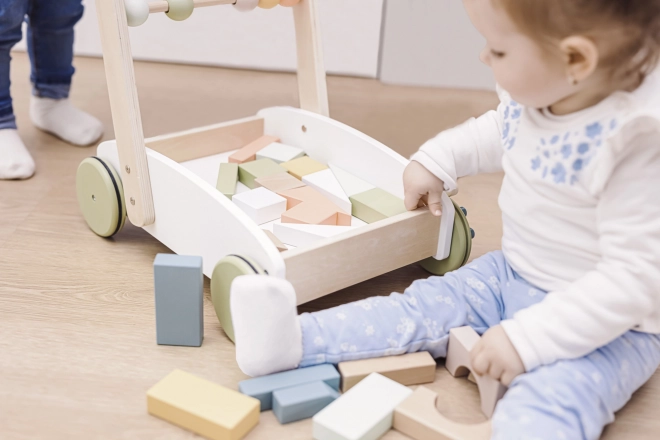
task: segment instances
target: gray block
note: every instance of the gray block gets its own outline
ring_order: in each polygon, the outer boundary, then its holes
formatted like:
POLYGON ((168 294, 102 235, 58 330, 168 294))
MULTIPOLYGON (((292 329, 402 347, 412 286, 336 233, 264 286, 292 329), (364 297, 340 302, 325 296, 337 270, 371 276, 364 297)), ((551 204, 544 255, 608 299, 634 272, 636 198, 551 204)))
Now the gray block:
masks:
POLYGON ((173 254, 157 254, 154 263, 154 273, 156 324, 157 344, 162 345, 193 346, 201 346, 203 338, 203 285, 202 258, 197 256, 185 256, 173 254))
POLYGON ((324 382, 313 382, 296 386, 275 391, 273 394, 273 412, 281 424, 288 423, 313 417, 317 413, 339 397, 338 391, 330 387, 324 382))
POLYGON ((246 380, 239 383, 239 391, 242 393, 260 400, 261 404, 261 411, 271 410, 272 406, 272 395, 274 391, 307 383, 320 381, 325 383, 336 390, 339 389, 340 376, 335 367, 329 364, 324 364, 315 366, 288 371, 246 380))

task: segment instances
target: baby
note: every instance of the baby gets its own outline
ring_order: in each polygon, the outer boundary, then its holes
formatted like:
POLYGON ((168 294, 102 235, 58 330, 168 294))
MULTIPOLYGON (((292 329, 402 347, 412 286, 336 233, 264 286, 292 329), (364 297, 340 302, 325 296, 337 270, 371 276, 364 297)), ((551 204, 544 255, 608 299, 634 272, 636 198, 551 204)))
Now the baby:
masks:
POLYGON ((99 139, 103 132, 103 126, 96 118, 72 106, 68 99, 69 91, 74 69, 72 65, 73 55, 74 26, 83 15, 83 7, 80 0, 0 0, 0 179, 25 179, 31 177, 35 170, 34 162, 18 134, 10 94, 10 50, 22 37, 22 22, 27 18, 28 27, 27 34, 28 51, 31 63, 31 80, 33 84, 33 94, 30 105, 30 118, 37 127, 75 145, 88 145, 99 139))
POLYGON ((499 199, 503 217, 502 250, 487 254, 453 273, 414 282, 403 294, 375 297, 319 312, 296 316, 294 288, 286 281, 257 276, 239 277, 234 282, 231 298, 238 364, 247 375, 261 375, 298 367, 426 350, 437 358, 446 355, 449 328, 468 325, 484 336, 472 352, 473 369, 508 384, 509 390, 497 406, 493 419, 493 439, 596 439, 615 414, 660 366, 660 80, 654 71, 660 55, 660 0, 464 0, 469 16, 488 43, 480 58, 495 72, 501 103, 497 109, 441 134, 421 147, 404 172, 405 204, 410 210, 424 204, 440 216, 440 193, 456 191, 459 177, 503 170, 505 175, 499 199))

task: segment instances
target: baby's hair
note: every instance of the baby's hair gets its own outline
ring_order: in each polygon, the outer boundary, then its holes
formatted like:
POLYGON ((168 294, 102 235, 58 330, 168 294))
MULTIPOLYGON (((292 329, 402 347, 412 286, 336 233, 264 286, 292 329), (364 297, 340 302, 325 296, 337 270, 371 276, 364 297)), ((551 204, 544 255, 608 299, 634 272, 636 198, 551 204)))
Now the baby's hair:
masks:
POLYGON ((625 81, 636 75, 641 83, 645 76, 656 67, 660 58, 660 0, 494 0, 495 4, 503 8, 521 30, 532 37, 542 41, 562 39, 574 35, 581 35, 592 38, 598 44, 601 55, 599 67, 607 70, 613 81, 625 81))

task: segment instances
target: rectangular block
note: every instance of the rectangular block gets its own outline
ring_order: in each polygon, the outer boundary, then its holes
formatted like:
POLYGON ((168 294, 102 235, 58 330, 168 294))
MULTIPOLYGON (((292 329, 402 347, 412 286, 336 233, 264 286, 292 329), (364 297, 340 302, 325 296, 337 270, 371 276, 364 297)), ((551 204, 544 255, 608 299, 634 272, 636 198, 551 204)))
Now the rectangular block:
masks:
POLYGON ((247 162, 256 160, 256 153, 267 146, 274 142, 280 142, 278 137, 264 135, 233 153, 227 160, 231 163, 236 163, 241 164, 247 162))
POLYGON ((257 400, 180 370, 175 370, 147 391, 147 405, 148 413, 200 435, 213 440, 240 440, 259 422, 259 401, 257 400))
POLYGON ((368 223, 372 223, 406 212, 404 201, 379 188, 374 188, 368 191, 351 196, 350 199, 352 203, 352 215, 368 223))
POLYGON ((280 174, 285 174, 287 171, 279 165, 269 159, 263 159, 244 163, 239 165, 239 181, 251 189, 257 188, 258 186, 255 180, 258 178, 280 174))
POLYGON ((342 392, 346 392, 370 374, 373 373, 378 373, 403 385, 412 385, 430 383, 435 380, 436 366, 436 362, 428 352, 419 352, 396 356, 359 360, 338 363, 338 369, 342 377, 342 392))
POLYGON ((351 216, 340 211, 336 206, 328 204, 315 204, 306 202, 299 204, 285 212, 281 217, 282 223, 306 224, 313 225, 325 225, 350 226, 351 222, 351 216))
POLYGON ((339 374, 335 368, 329 364, 324 364, 315 366, 288 371, 246 380, 239 383, 239 392, 258 399, 261 403, 261 411, 271 410, 272 406, 272 395, 274 391, 307 383, 320 381, 324 382, 335 390, 339 390, 339 374))
POLYGON ((367 182, 340 168, 333 164, 329 164, 329 167, 337 179, 344 192, 349 198, 354 195, 368 191, 376 187, 367 182))
POLYGON ((302 149, 277 142, 273 142, 255 154, 257 159, 268 158, 279 164, 290 161, 305 155, 304 151, 302 149))
POLYGON ((317 413, 339 397, 339 393, 324 382, 313 382, 296 386, 275 391, 273 394, 273 412, 281 424, 283 424, 305 419, 312 417, 317 413))
POLYGON ((156 328, 157 344, 162 345, 193 346, 201 346, 203 338, 203 285, 202 258, 198 256, 187 256, 172 254, 158 254, 154 261, 154 275, 156 328))
POLYGON ((351 203, 333 172, 329 168, 321 171, 303 176, 302 181, 309 186, 317 191, 340 208, 347 213, 351 213, 352 209, 351 203))
POLYGON ((394 409, 413 392, 410 389, 374 372, 313 417, 313 438, 317 440, 374 440, 379 438, 391 428, 394 409))
POLYGON ((236 187, 238 180, 238 164, 232 163, 221 163, 219 169, 217 181, 216 185, 216 189, 222 193, 227 197, 231 199, 236 192, 236 187))
POLYGON ((353 226, 339 226, 317 225, 296 224, 286 223, 275 223, 273 226, 273 232, 281 241, 289 245, 298 247, 309 246, 319 241, 351 230, 353 226))
POLYGON ((282 163, 281 166, 285 168, 290 174, 299 179, 302 179, 303 176, 317 172, 327 168, 327 166, 307 156, 303 156, 294 160, 282 163))
POLYGON ((286 199, 262 187, 234 195, 232 201, 252 219, 256 223, 260 225, 278 219, 286 210, 286 199))
POLYGON ((305 184, 288 173, 276 174, 255 179, 257 187, 261 186, 277 193, 281 191, 284 191, 305 186, 305 184))
POLYGON ((268 230, 263 230, 264 232, 269 238, 280 252, 282 252, 288 250, 288 249, 284 243, 272 232, 268 230))

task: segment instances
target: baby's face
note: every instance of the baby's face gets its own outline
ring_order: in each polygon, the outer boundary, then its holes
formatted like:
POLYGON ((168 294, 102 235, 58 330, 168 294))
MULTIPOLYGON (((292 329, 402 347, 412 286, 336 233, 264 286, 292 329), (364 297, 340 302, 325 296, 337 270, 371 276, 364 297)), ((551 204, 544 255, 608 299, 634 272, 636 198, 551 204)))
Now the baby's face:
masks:
POLYGON ((518 102, 526 106, 537 108, 549 107, 567 97, 573 92, 569 82, 565 63, 559 50, 554 51, 534 40, 519 30, 503 9, 499 8, 493 4, 493 0, 463 0, 472 23, 485 38, 487 43, 481 54, 481 60, 493 70, 496 82, 518 102))

